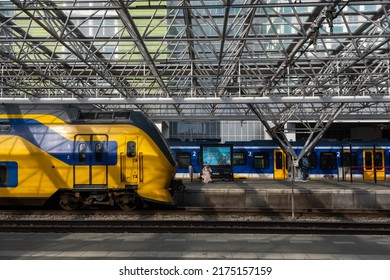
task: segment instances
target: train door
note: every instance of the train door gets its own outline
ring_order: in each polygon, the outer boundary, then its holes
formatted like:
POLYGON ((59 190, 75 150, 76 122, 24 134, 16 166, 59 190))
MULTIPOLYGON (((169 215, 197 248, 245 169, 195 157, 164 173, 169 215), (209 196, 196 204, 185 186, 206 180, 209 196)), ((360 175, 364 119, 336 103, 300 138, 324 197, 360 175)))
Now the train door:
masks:
POLYGON ((286 156, 283 150, 274 150, 274 179, 278 180, 282 180, 287 178, 288 173, 287 171, 286 160, 286 156))
POLYGON ((108 135, 88 134, 86 135, 76 135, 74 139, 74 187, 81 187, 86 186, 99 188, 100 187, 107 187, 108 181, 108 135))
POLYGON ((385 180, 384 156, 384 150, 375 150, 375 154, 373 150, 363 150, 363 164, 364 180, 374 180, 375 178, 375 172, 376 174, 376 179, 379 180, 385 180))
POLYGON ((140 164, 143 164, 138 161, 142 159, 142 153, 138 153, 138 140, 137 136, 127 136, 125 143, 125 151, 121 155, 121 162, 122 168, 121 172, 122 176, 122 182, 125 182, 127 184, 132 184, 136 185, 142 178, 138 177, 140 176, 139 168, 140 164))

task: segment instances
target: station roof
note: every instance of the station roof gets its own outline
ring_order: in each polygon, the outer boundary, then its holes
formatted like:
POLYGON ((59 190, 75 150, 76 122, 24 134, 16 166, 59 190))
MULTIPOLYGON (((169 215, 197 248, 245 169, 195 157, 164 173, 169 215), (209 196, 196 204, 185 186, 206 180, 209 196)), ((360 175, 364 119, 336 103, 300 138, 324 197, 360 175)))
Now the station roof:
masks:
POLYGON ((92 105, 102 110, 139 109, 155 120, 250 120, 259 119, 264 123, 273 123, 269 129, 280 127, 288 121, 316 121, 319 127, 328 121, 339 120, 376 119, 390 120, 390 1, 262 0, 205 0, 193 1, 127 0, 95 1, 75 0, 45 1, 0 0, 0 104, 63 104, 92 105))

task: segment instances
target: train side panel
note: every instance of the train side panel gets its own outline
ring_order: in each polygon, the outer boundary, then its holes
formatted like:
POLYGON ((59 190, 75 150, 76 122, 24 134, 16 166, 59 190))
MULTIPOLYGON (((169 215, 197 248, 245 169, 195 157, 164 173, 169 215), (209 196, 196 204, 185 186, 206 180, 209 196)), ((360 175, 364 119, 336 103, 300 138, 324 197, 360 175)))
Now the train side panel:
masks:
POLYGON ((380 143, 354 142, 349 145, 339 142, 331 143, 323 142, 318 144, 309 156, 311 163, 311 167, 309 172, 311 179, 322 179, 353 180, 374 180, 375 175, 377 180, 385 180, 389 172, 388 168, 389 158, 389 145, 386 143, 380 143))
POLYGON ((59 119, 52 116, 32 115, 0 115, 0 125, 3 129, 0 138, 2 145, 0 152, 0 204, 28 204, 41 205, 49 198, 59 190, 85 191, 94 192, 111 189, 133 189, 135 193, 146 200, 162 203, 172 204, 173 201, 168 190, 169 185, 175 174, 175 167, 162 151, 156 142, 156 137, 152 138, 141 129, 129 124, 115 124, 73 125, 65 123, 59 119), (134 154, 130 154, 128 150, 132 145, 128 143, 134 143, 134 154))
MULTIPOLYGON (((310 179, 325 180, 333 180, 356 180, 387 180, 390 176, 390 157, 389 153, 390 147, 389 143, 385 142, 366 142, 358 141, 349 143, 334 141, 321 141, 313 150, 309 156, 310 168, 309 173, 310 179)), ((234 177, 238 179, 286 179, 289 175, 287 171, 293 169, 288 165, 288 160, 274 141, 262 140, 264 141, 236 142, 227 142, 233 145, 233 169, 234 177)), ((189 158, 191 154, 195 155, 199 153, 199 143, 194 142, 190 143, 180 142, 171 145, 172 151, 176 158, 182 164, 179 164, 178 175, 182 178, 188 178, 188 170, 187 166, 191 161, 196 175, 199 175, 200 169, 198 157, 191 157, 191 160, 180 160, 180 155, 185 155, 189 158)), ((304 143, 292 143, 294 150, 298 155, 301 151, 304 143)))
POLYGON ((190 173, 189 166, 192 166, 193 178, 196 179, 200 179, 201 174, 200 155, 200 145, 193 145, 193 143, 189 145, 185 143, 180 143, 176 144, 170 143, 171 152, 176 161, 176 178, 181 179, 190 179, 190 173))
POLYGON ((176 172, 175 168, 172 164, 157 146, 156 143, 147 135, 145 134, 139 138, 138 145, 140 148, 138 155, 139 167, 138 169, 140 173, 139 176, 137 193, 144 198, 153 201, 158 201, 170 204, 172 203, 172 198, 170 194, 167 190, 170 182, 174 177, 176 172))
MULTIPOLYGON (((287 168, 287 162, 284 153, 282 153, 282 167, 281 165, 282 174, 281 178, 276 178, 275 173, 276 166, 275 151, 281 151, 275 143, 270 141, 255 141, 258 143, 248 142, 227 142, 233 145, 233 170, 234 178, 241 179, 286 179, 288 175, 287 168)), ((188 165, 191 164, 194 172, 194 178, 200 178, 201 173, 200 154, 200 146, 205 142, 188 142, 172 141, 170 143, 170 147, 177 162, 177 170, 176 177, 182 179, 189 178, 189 174, 188 165)))
POLYGON ((240 179, 274 179, 274 148, 270 146, 241 146, 237 143, 234 143, 234 158, 235 158, 233 166, 234 177, 240 179))
POLYGON ((11 206, 14 202, 6 198, 15 198, 16 200, 22 198, 27 198, 26 204, 43 204, 47 198, 57 191, 59 186, 70 189, 73 176, 72 169, 61 161, 44 152, 34 145, 24 139, 19 137, 12 136, 10 137, 0 137, 2 147, 0 157, 0 166, 6 166, 7 163, 14 163, 17 167, 16 171, 10 171, 5 167, 1 181, 5 183, 0 187, 0 200, 3 204, 8 201, 11 206), (10 181, 13 181, 15 174, 18 178, 10 185, 8 185, 10 181))

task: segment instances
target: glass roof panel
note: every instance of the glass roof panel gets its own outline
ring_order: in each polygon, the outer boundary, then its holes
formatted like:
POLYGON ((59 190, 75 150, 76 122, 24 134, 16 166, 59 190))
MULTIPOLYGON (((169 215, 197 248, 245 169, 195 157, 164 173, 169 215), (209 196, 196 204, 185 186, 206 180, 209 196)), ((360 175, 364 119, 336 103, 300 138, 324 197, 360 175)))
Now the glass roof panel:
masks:
MULTIPOLYGON (((390 71, 389 44, 390 38, 390 3, 383 1, 241 0, 196 1, 184 0, 171 1, 151 0, 98 0, 94 1, 78 0, 41 1, 0 0, 0 57, 1 65, 0 98, 29 98, 35 102, 49 98, 85 98, 85 102, 94 104, 94 99, 106 101, 105 108, 118 108, 114 98, 123 98, 123 102, 134 102, 144 105, 137 107, 154 114, 161 112, 159 98, 172 98, 168 106, 171 114, 190 116, 190 112, 181 102, 198 98, 201 115, 210 111, 206 105, 213 104, 217 97, 232 103, 231 98, 251 97, 264 98, 300 96, 311 97, 344 97, 350 101, 355 96, 390 96, 390 71)), ((241 115, 242 109, 235 105, 224 111, 218 106, 211 111, 241 115)))

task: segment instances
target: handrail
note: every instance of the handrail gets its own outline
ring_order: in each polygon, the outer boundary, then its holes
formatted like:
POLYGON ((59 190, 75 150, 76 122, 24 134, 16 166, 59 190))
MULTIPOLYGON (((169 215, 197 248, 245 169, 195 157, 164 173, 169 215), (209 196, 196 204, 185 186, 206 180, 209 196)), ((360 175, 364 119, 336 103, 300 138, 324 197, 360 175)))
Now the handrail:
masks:
POLYGON ((124 169, 125 171, 125 165, 124 154, 122 151, 120 154, 120 181, 122 184, 125 180, 125 176, 124 173, 125 175, 124 169))
POLYGON ((144 173, 143 158, 143 154, 141 151, 139 154, 139 181, 140 183, 144 181, 144 173))

